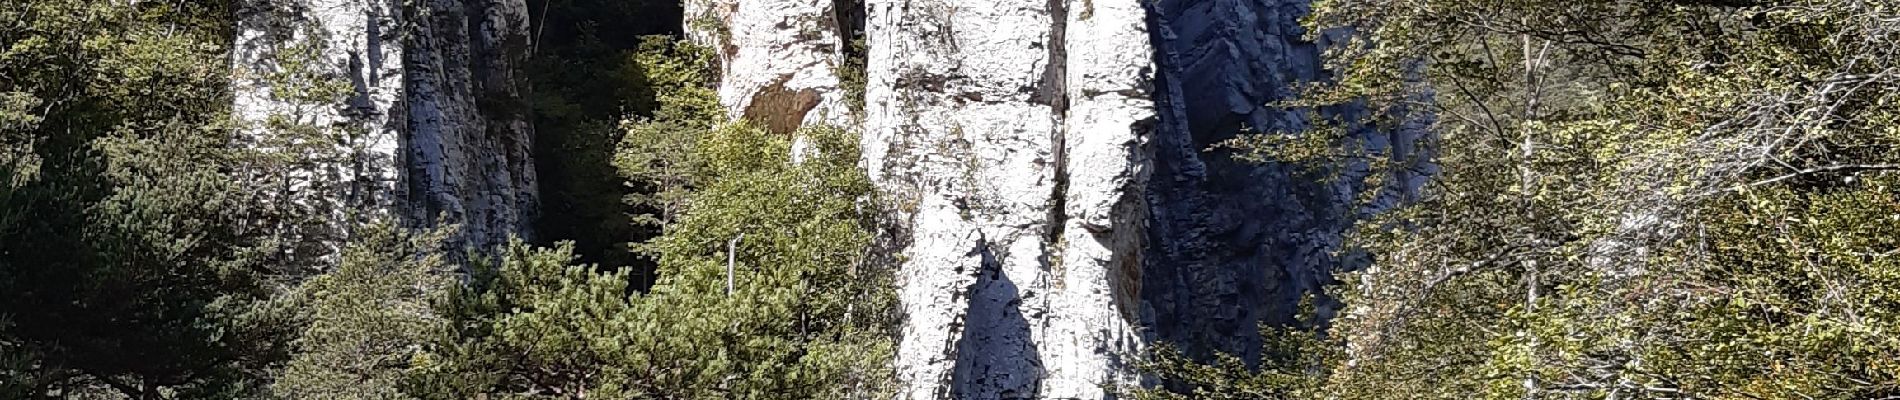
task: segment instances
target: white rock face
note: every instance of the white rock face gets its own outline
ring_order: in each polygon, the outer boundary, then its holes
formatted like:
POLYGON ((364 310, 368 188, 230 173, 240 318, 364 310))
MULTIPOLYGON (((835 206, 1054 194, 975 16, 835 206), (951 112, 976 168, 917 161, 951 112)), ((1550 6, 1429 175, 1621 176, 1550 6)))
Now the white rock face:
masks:
POLYGON ((905 317, 895 367, 906 398, 1103 398, 1105 387, 1131 382, 1121 357, 1139 350, 1133 328, 1145 205, 1139 196, 1147 175, 1145 138, 1154 114, 1147 89, 1153 69, 1140 6, 1136 1, 891 1, 867 2, 868 80, 864 143, 867 171, 897 200, 909 234, 898 281, 905 317))
POLYGON ((731 22, 731 16, 736 10, 738 0, 681 0, 683 15, 682 26, 686 40, 713 49, 720 48, 725 41, 727 31, 725 27, 731 22))
POLYGON ((1046 365, 1037 345, 1045 332, 1054 245, 1060 236, 1061 117, 1065 107, 1058 24, 1060 3, 1040 1, 895 1, 867 1, 868 72, 866 126, 862 143, 868 172, 898 204, 909 234, 897 280, 904 316, 896 362, 897 376, 906 398, 1032 398, 1040 393, 1046 365))
POLYGON ((463 243, 484 247, 504 242, 509 235, 525 235, 537 207, 534 171, 529 155, 533 134, 515 71, 528 47, 526 8, 524 0, 436 0, 413 4, 397 0, 249 0, 240 4, 240 20, 233 62, 240 74, 234 85, 236 116, 245 123, 251 145, 272 149, 334 155, 286 179, 287 196, 277 200, 332 215, 325 229, 311 229, 306 241, 325 244, 332 251, 345 240, 351 223, 387 213, 415 226, 430 226, 439 221, 462 224, 463 243), (302 137, 282 123, 346 134, 345 143, 327 146, 302 137), (346 89, 340 102, 317 87, 337 84, 346 89))
POLYGON ((1143 196, 1153 163, 1147 142, 1154 132, 1156 116, 1151 92, 1154 68, 1142 0, 1069 0, 1066 8, 1065 93, 1070 108, 1063 120, 1063 169, 1066 180, 1062 212, 1057 284, 1051 300, 1050 331, 1042 343, 1049 372, 1042 391, 1046 398, 1106 399, 1106 389, 1134 383, 1125 357, 1138 355, 1141 349, 1134 325, 1138 321, 1140 281, 1148 208, 1143 196))
POLYGON ((724 32, 704 43, 717 52, 722 70, 718 91, 721 103, 735 119, 746 118, 764 125, 774 133, 790 133, 801 125, 818 124, 852 126, 855 119, 846 103, 838 72, 844 55, 844 21, 840 21, 834 0, 714 0, 715 9, 730 10, 715 28, 724 32))
POLYGON ((408 115, 400 105, 404 95, 401 45, 395 27, 400 25, 400 0, 313 0, 305 2, 253 0, 239 3, 239 27, 232 59, 237 74, 234 80, 234 115, 245 124, 247 144, 266 151, 287 153, 322 161, 301 166, 280 176, 259 169, 245 178, 255 183, 261 206, 278 208, 277 213, 318 220, 314 226, 277 226, 272 228, 292 236, 293 242, 308 245, 292 249, 291 260, 323 264, 347 239, 349 227, 355 222, 383 216, 400 202, 400 143, 408 115), (344 143, 333 143, 300 135, 295 129, 302 127, 345 133, 344 143), (342 103, 321 88, 324 84, 346 90, 342 103))

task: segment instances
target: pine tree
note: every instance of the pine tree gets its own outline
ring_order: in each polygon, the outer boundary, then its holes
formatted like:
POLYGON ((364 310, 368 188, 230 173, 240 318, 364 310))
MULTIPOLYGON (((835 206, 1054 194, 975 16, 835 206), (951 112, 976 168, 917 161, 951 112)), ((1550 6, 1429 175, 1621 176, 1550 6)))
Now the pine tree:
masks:
POLYGON ((610 398, 871 398, 886 388, 893 304, 887 270, 869 263, 871 186, 856 166, 855 143, 837 130, 804 132, 814 142, 814 155, 796 164, 789 159, 790 141, 745 123, 705 132, 689 156, 694 187, 686 196, 685 209, 651 247, 658 256, 660 279, 646 294, 635 291, 629 271, 574 264, 571 246, 538 250, 517 242, 490 268, 478 263, 471 283, 441 312, 455 322, 453 338, 428 357, 416 396, 426 398, 465 398, 484 394, 531 398, 605 397, 610 398))
POLYGON ((0 169, 7 174, 0 190, 0 296, 1 393, 9 397, 84 396, 113 392, 128 398, 219 398, 251 395, 283 350, 276 343, 287 328, 285 309, 273 302, 277 286, 259 252, 270 240, 242 232, 240 217, 227 211, 239 207, 237 187, 227 172, 236 154, 229 145, 234 132, 226 122, 228 72, 221 65, 231 37, 226 6, 219 2, 123 2, 51 0, 0 4, 0 132, 0 169))
POLYGON ((454 270, 444 259, 442 252, 448 236, 446 232, 413 234, 386 223, 364 226, 345 249, 338 266, 302 285, 298 290, 299 304, 309 319, 295 342, 295 356, 273 384, 272 394, 286 398, 411 399, 406 393, 415 371, 426 366, 424 349, 448 334, 448 320, 434 309, 456 283, 454 270))

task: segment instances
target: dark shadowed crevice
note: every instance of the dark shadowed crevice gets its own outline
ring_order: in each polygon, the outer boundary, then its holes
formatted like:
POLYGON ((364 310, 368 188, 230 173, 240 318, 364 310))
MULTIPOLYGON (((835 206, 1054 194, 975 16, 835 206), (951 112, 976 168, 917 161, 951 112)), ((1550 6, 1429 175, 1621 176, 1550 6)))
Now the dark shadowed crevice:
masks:
MULTIPOLYGON (((1196 358, 1219 352, 1235 354, 1252 363, 1260 357, 1259 325, 1292 323, 1300 297, 1332 282, 1332 255, 1345 224, 1342 196, 1349 196, 1351 188, 1298 176, 1295 168, 1283 164, 1250 162, 1211 146, 1246 132, 1301 132, 1309 127, 1307 110, 1271 107, 1267 104, 1294 97, 1293 85, 1325 78, 1317 45, 1305 41, 1299 19, 1308 12, 1305 0, 1236 1, 1162 0, 1146 4, 1157 72, 1154 93, 1159 119, 1154 138, 1153 174, 1146 191, 1150 212, 1142 278, 1143 336, 1149 342, 1170 342, 1196 358)), ((1325 114, 1353 113, 1352 107, 1321 110, 1325 114)))
POLYGON ((1067 225, 1067 194, 1069 186, 1069 167, 1067 141, 1067 121, 1070 102, 1067 87, 1068 74, 1067 43, 1066 32, 1069 19, 1066 0, 1048 0, 1047 5, 1051 22, 1051 30, 1045 47, 1047 51, 1047 64, 1036 87, 1038 100, 1051 107, 1051 115, 1055 118, 1050 150, 1053 167, 1053 183, 1044 242, 1052 244, 1060 243, 1067 225))
POLYGON ((632 56, 645 35, 680 35, 683 12, 678 0, 529 0, 530 35, 535 49, 524 72, 532 87, 532 120, 538 133, 533 149, 542 197, 542 209, 536 224, 537 242, 544 244, 572 240, 583 262, 636 268, 635 276, 651 276, 651 262, 628 252, 626 244, 643 240, 659 233, 640 229, 629 221, 623 199, 630 192, 611 164, 614 150, 622 135, 617 123, 628 116, 650 116, 657 103, 632 56))
POLYGON ((863 116, 865 105, 865 93, 868 78, 866 66, 869 48, 865 42, 865 35, 867 11, 863 0, 833 0, 834 24, 841 42, 838 50, 841 62, 836 72, 840 80, 840 87, 844 92, 848 108, 856 115, 863 116))

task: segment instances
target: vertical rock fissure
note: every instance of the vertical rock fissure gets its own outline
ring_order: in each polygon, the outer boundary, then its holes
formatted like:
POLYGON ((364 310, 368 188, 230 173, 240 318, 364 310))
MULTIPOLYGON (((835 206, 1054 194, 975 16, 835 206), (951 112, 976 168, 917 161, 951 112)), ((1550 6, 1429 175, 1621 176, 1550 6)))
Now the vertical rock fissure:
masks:
POLYGON ((1069 180, 1067 153, 1068 109, 1066 34, 1068 21, 1066 0, 1046 0, 1052 26, 1047 45, 1048 63, 1038 89, 1050 108, 1055 121, 1051 141, 1052 164, 1054 184, 1051 195, 1046 238, 1051 247, 1049 261, 1044 265, 1051 270, 1054 285, 1061 286, 1062 264, 1060 249, 1068 215, 1066 205, 1069 180))
POLYGON ((1053 219, 1060 236, 1054 250, 1062 263, 1052 290, 1048 333, 1040 345, 1051 366, 1043 394, 1050 398, 1107 399, 1118 387, 1135 384, 1123 358, 1138 354, 1142 346, 1135 340, 1134 302, 1127 299, 1140 288, 1131 281, 1141 274, 1131 266, 1140 264, 1146 206, 1140 199, 1150 162, 1147 127, 1156 115, 1148 95, 1154 69, 1140 0, 1064 0, 1056 17, 1060 47, 1053 54, 1060 69, 1062 98, 1059 104, 1062 159, 1060 217, 1053 219))

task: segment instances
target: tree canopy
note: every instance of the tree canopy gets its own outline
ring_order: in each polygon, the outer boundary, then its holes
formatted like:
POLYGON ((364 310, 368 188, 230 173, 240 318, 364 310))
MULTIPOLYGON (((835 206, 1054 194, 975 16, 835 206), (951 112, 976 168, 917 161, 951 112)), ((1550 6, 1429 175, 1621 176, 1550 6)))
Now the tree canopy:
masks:
MULTIPOLYGON (((1248 376, 1293 373, 1305 378, 1273 383, 1261 398, 1877 398, 1900 394, 1893 361, 1900 353, 1893 331, 1895 231, 1900 133, 1900 66, 1895 60, 1900 10, 1882 2, 1844 0, 1635 2, 1631 1, 1331 0, 1318 2, 1307 22, 1320 32, 1350 30, 1350 39, 1327 53, 1337 79, 1315 84, 1304 104, 1361 101, 1381 111, 1371 123, 1394 130, 1409 121, 1431 120, 1425 155, 1442 169, 1411 203, 1361 220, 1351 243, 1375 259, 1368 268, 1349 271, 1337 290, 1347 308, 1334 321, 1290 328, 1340 353, 1337 357, 1291 365, 1265 364, 1248 376)), ((1299 138, 1247 141, 1267 162, 1294 162, 1326 169, 1338 159, 1308 156, 1290 143, 1349 143, 1356 139, 1331 131, 1267 134, 1299 138)), ((1175 375, 1210 392, 1245 386, 1214 372, 1175 375)))

